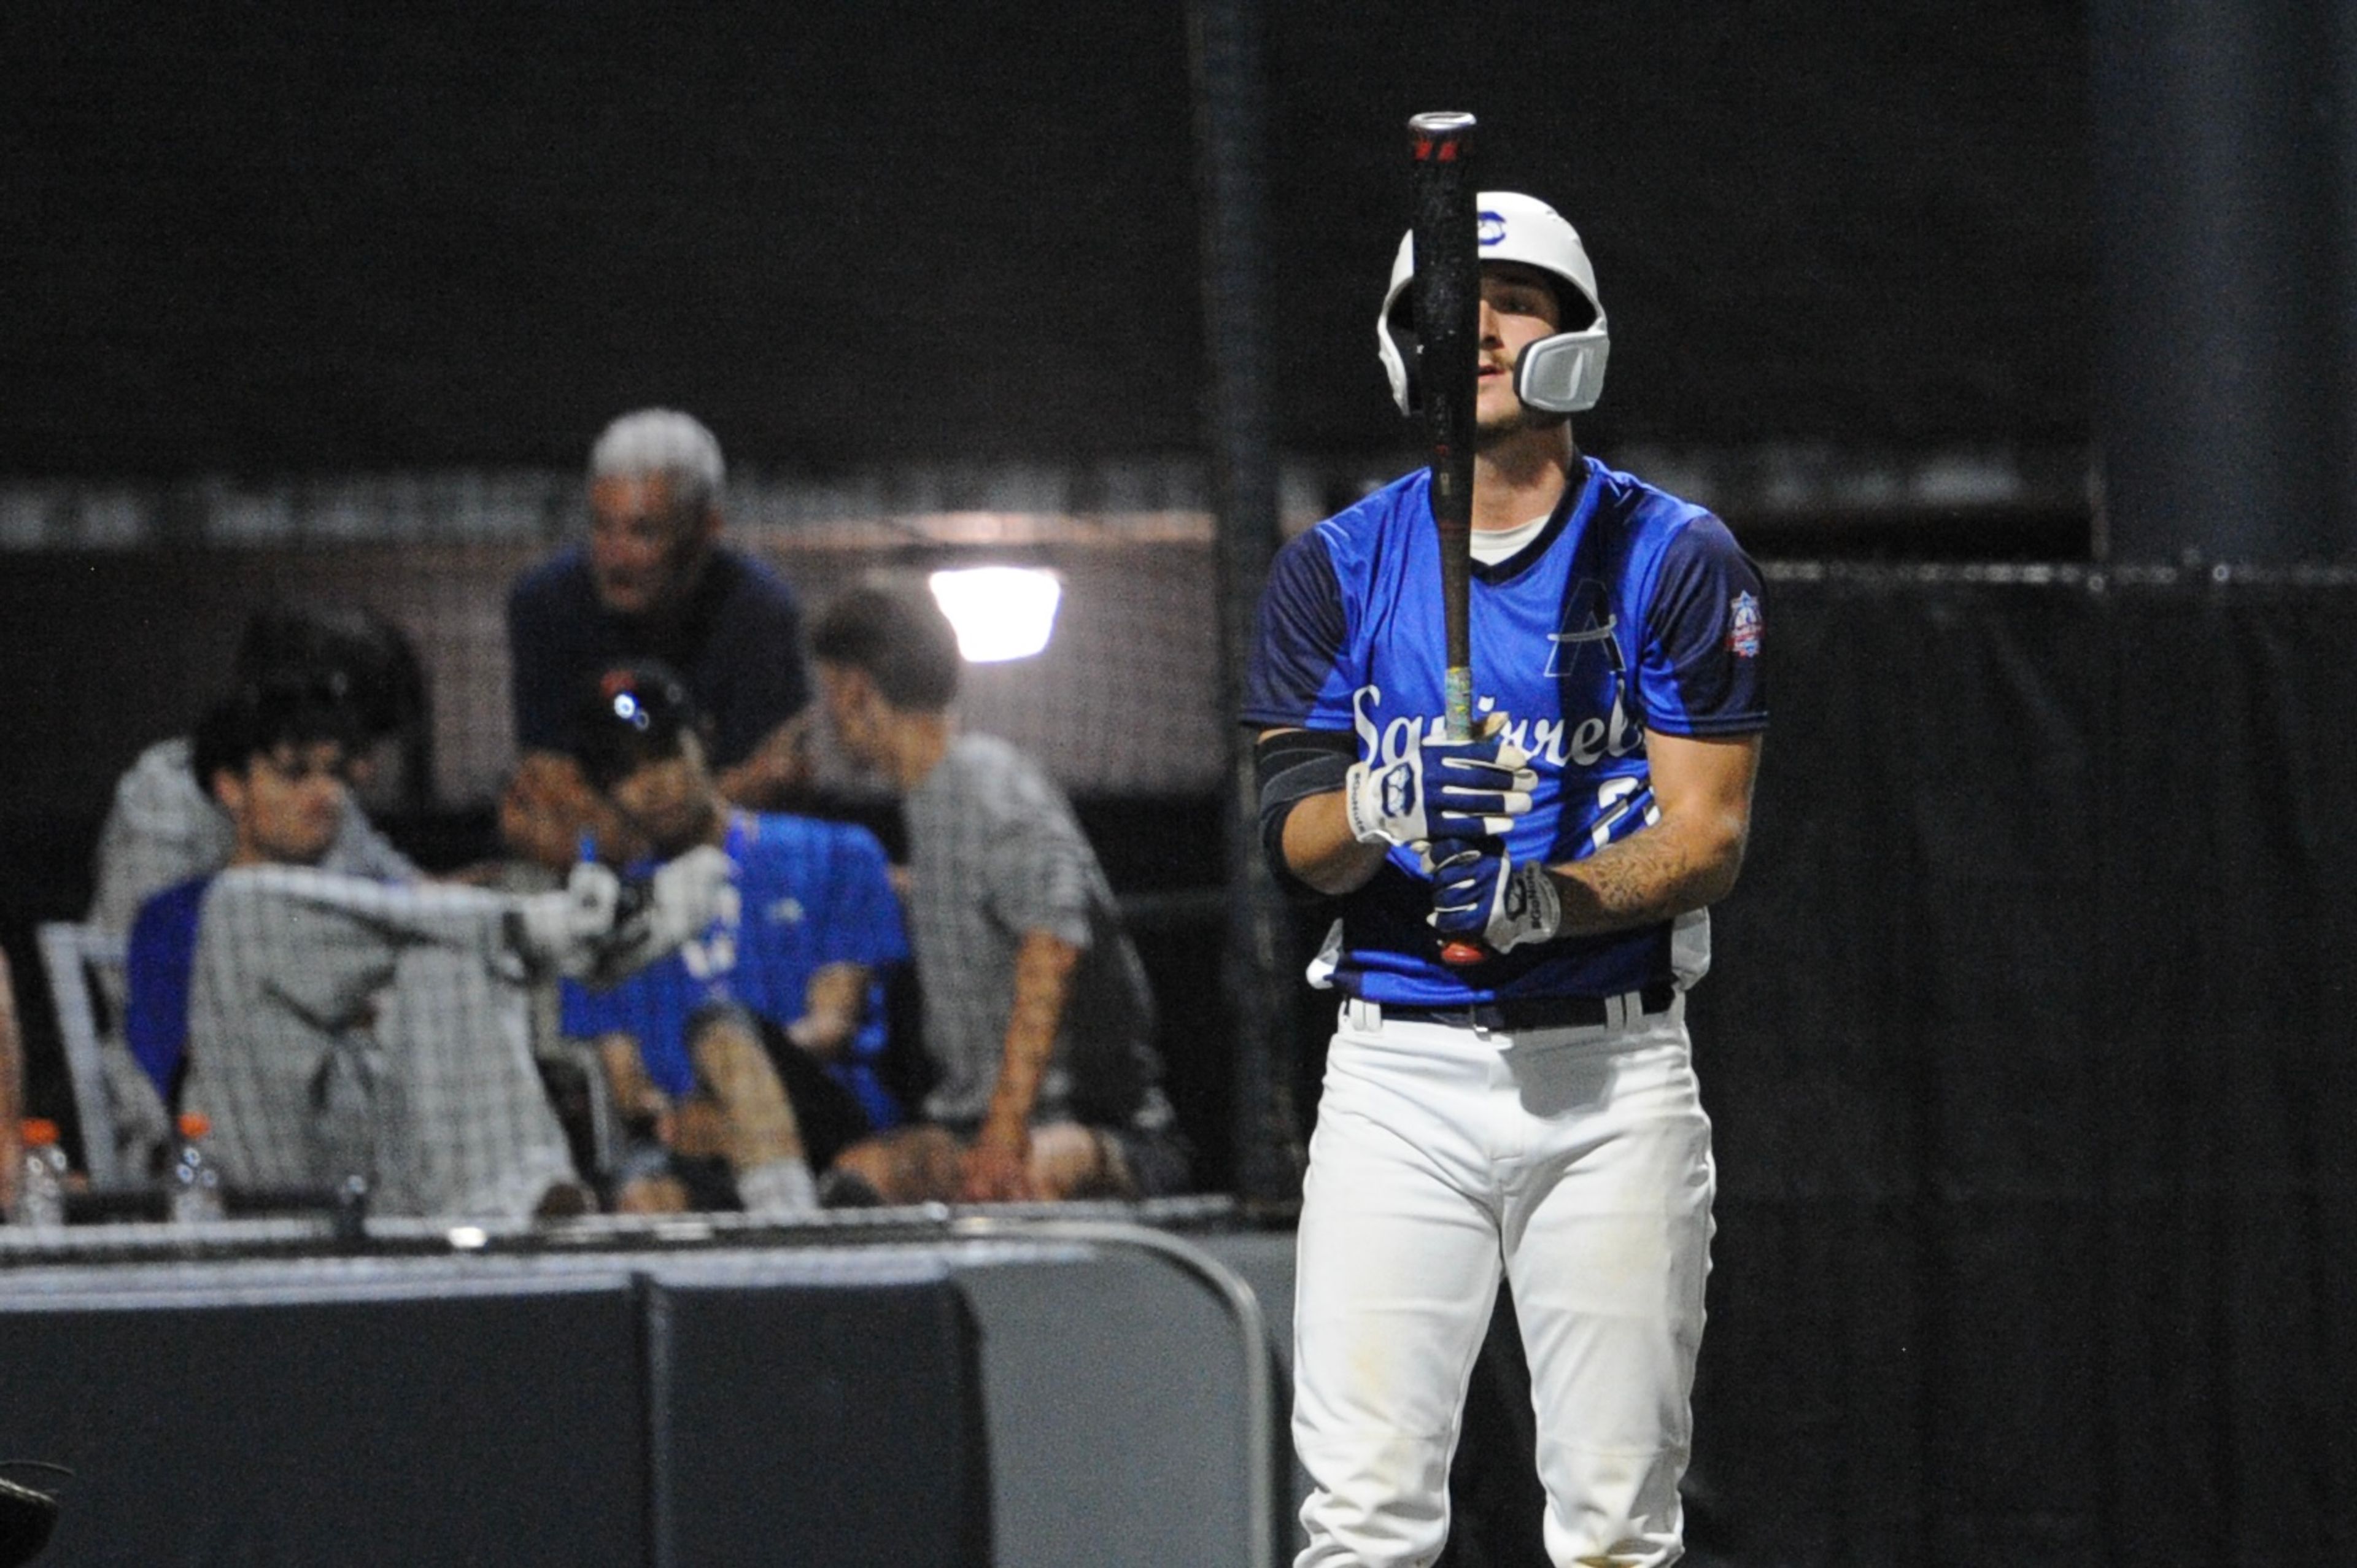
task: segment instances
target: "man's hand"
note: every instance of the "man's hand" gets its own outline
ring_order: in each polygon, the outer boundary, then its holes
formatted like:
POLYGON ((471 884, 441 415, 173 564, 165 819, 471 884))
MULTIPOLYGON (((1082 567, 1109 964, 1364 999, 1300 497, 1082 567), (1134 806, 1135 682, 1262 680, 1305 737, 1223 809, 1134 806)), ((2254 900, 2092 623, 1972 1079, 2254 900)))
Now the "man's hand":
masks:
POLYGON ((813 770, 810 752, 810 735, 814 708, 807 708, 771 731, 743 761, 718 772, 715 781, 718 793, 733 803, 756 811, 778 811, 790 807, 808 789, 813 770))
POLYGON ((962 1155, 961 1200, 970 1202, 1031 1201, 1038 1197, 1030 1178, 1030 1140, 1028 1127, 1020 1123, 1008 1124, 995 1119, 985 1121, 974 1142, 962 1155))
POLYGON ((855 1037, 865 1016, 869 985, 869 972, 865 965, 845 961, 823 965, 813 972, 805 986, 803 1014, 785 1026, 786 1036, 799 1048, 823 1061, 838 1059, 855 1037))
POLYGON ((500 829, 504 842, 511 854, 562 872, 577 859, 583 836, 594 836, 602 857, 614 864, 626 864, 648 852, 643 842, 600 793, 590 785, 572 757, 553 752, 534 752, 524 755, 504 789, 500 805, 500 829))
POLYGON ((1426 854, 1434 876, 1434 912, 1427 919, 1448 939, 1477 939, 1499 953, 1523 943, 1546 940, 1556 935, 1561 924, 1561 897, 1544 865, 1536 862, 1515 865, 1501 840, 1433 840, 1426 854))
POLYGON ((1458 743, 1422 737, 1397 760, 1385 764, 1354 763, 1346 777, 1345 807, 1352 836, 1361 843, 1413 844, 1436 838, 1503 834, 1515 818, 1530 811, 1536 778, 1528 755, 1506 739, 1507 715, 1493 713, 1484 721, 1476 738, 1458 743))

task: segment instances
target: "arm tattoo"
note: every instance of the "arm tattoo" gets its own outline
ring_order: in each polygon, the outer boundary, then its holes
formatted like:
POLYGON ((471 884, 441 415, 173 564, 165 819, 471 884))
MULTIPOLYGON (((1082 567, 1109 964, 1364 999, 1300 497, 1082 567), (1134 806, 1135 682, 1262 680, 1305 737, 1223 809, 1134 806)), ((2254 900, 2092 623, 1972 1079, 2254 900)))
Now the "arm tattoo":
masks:
POLYGON ((1590 935, 1654 923, 1702 906, 1721 896, 1732 879, 1732 868, 1706 854, 1681 826, 1665 821, 1608 846, 1588 858, 1553 867, 1562 901, 1564 935, 1590 935))

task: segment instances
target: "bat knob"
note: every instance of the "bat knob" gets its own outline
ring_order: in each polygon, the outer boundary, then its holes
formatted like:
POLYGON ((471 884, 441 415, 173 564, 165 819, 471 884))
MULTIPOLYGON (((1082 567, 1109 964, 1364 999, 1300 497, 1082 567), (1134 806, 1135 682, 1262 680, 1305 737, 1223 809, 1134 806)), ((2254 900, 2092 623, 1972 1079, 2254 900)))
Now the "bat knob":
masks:
POLYGON ((1439 955, 1443 963, 1455 967, 1463 967, 1483 962, 1489 956, 1484 949, 1474 943, 1458 940, 1453 940, 1443 944, 1439 955))

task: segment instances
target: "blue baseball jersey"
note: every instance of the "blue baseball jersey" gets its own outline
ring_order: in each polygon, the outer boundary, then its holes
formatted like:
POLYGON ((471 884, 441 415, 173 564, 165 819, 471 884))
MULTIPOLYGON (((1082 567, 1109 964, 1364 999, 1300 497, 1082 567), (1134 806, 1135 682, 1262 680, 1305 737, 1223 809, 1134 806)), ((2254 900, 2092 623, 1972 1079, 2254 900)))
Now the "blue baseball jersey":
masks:
MULTIPOLYGON (((727 1000, 782 1026, 804 1014, 809 978, 825 965, 852 961, 876 971, 909 956, 899 909, 880 843, 865 827, 795 816, 740 813, 732 818, 727 851, 737 864, 735 918, 718 921, 702 936, 610 987, 599 989, 567 981, 562 988, 560 1026, 566 1035, 586 1038, 618 1031, 636 1037, 650 1079, 676 1099, 694 1084, 685 1036, 689 1016, 707 1003, 727 1000)), ((903 1115, 876 1073, 886 1037, 879 983, 871 981, 867 1021, 844 1054, 825 1066, 859 1100, 877 1130, 897 1124, 903 1115)))
MULTIPOLYGON (((1502 712, 1537 775, 1533 811, 1506 835, 1512 858, 1558 864, 1581 857, 1642 827, 1653 807, 1644 732, 1689 736, 1735 736, 1766 728, 1759 573, 1715 515, 1585 456, 1540 535, 1507 561, 1472 567, 1470 633, 1477 714, 1502 712)), ((1287 543, 1272 564, 1242 717, 1254 728, 1290 727, 1351 734, 1362 760, 1396 761, 1418 734, 1444 734, 1445 626, 1428 470, 1399 479, 1287 543)), ((1439 962, 1429 879, 1413 849, 1394 847, 1372 880, 1343 901, 1339 941, 1319 962, 1345 992, 1380 1003, 1440 1006, 1507 998, 1618 994, 1672 978, 1689 984, 1707 965, 1707 917, 1701 912, 1647 929, 1529 945, 1460 970, 1439 962)))

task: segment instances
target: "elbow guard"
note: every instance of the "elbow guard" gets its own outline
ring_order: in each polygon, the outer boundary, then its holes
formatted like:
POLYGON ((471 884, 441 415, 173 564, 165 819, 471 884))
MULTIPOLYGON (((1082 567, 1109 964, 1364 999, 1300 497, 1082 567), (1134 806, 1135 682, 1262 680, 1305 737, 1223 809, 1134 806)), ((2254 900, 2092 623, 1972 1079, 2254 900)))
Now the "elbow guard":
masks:
POLYGON ((1294 807, 1303 799, 1343 789, 1350 767, 1357 760, 1357 738, 1348 732, 1299 730, 1265 735, 1256 741, 1254 750, 1260 838, 1265 858, 1278 882, 1289 896, 1304 899, 1318 897, 1290 870, 1283 851, 1283 828, 1294 807))

